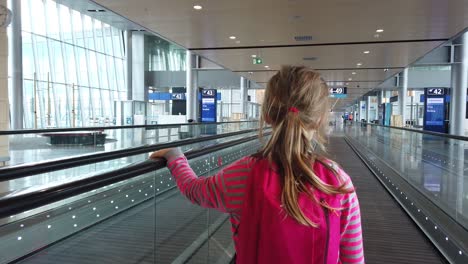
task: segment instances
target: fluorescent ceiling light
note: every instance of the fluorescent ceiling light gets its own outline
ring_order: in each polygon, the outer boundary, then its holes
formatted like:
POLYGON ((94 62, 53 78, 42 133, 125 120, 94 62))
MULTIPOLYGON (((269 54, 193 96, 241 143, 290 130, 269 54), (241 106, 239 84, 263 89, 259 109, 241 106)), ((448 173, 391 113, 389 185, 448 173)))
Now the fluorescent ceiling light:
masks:
POLYGON ((371 51, 365 51, 362 53, 367 54, 371 53, 369 52, 371 51))
POLYGON ((237 39, 236 38, 235 36, 230 36, 229 38, 233 40, 237 39))
POLYGON ((200 5, 194 5, 193 8, 197 10, 201 10, 202 8, 202 6, 200 5))
POLYGON ((381 33, 384 32, 384 29, 377 29, 376 31, 377 33, 381 33))
POLYGON ((258 56, 254 54, 250 56, 253 58, 256 58, 258 56))

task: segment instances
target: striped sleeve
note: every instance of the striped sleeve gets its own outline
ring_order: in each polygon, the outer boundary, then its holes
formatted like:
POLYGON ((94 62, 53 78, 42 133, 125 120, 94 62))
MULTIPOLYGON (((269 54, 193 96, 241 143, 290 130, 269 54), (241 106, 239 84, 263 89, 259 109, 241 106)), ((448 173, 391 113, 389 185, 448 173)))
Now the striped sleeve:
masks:
POLYGON ((224 168, 214 176, 204 177, 198 177, 192 169, 184 155, 179 151, 166 154, 167 165, 176 182, 177 185, 183 195, 187 197, 190 201, 203 207, 216 209, 223 212, 232 213, 239 211, 242 205, 246 190, 246 181, 251 169, 250 164, 252 157, 245 157, 224 168))
MULTIPOLYGON (((359 204, 356 192, 352 192, 343 196, 341 203, 343 210, 341 216, 341 225, 340 232, 341 230, 340 251, 340 260, 342 264, 353 263, 364 263, 364 255, 361 222, 361 218, 359 204)), ((348 188, 354 189, 353 185, 349 176, 340 169, 340 173, 345 180, 347 189, 348 188)))

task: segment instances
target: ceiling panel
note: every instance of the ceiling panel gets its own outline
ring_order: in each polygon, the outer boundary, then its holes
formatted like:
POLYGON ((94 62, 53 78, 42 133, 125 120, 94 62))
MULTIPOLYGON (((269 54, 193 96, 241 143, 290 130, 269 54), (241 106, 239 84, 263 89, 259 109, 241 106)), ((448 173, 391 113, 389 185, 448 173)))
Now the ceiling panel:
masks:
POLYGON ((264 70, 267 65, 269 69, 278 70, 283 64, 301 64, 318 70, 325 69, 354 69, 359 68, 357 63, 361 63, 361 68, 379 68, 384 69, 390 67, 404 67, 426 54, 429 51, 444 43, 440 41, 432 41, 428 42, 395 43, 375 44, 351 45, 316 46, 310 47, 269 48, 249 49, 234 49, 212 50, 196 50, 195 52, 228 68, 234 71, 247 71, 264 70), (252 60, 252 55, 256 55, 263 59, 263 64, 257 65, 253 65, 252 60), (311 57, 317 58, 314 60, 303 60, 311 57), (364 54, 363 51, 369 51, 369 54, 364 54))
MULTIPOLYGON (((327 81, 336 82, 330 85, 347 85, 350 93, 347 99, 339 100, 337 106, 342 107, 374 88, 387 79, 465 29, 468 25, 468 0, 333 0, 321 1, 299 0, 248 0, 226 1, 204 0, 198 1, 176 0, 95 0, 90 2, 99 4, 110 10, 108 15, 119 14, 152 32, 156 33, 185 47, 206 58, 257 82, 261 88, 273 73, 264 71, 267 64, 271 70, 277 70, 284 64, 300 64, 319 70, 327 81), (263 65, 253 65, 251 55, 257 55, 263 59, 263 65), (295 36, 310 36, 307 41, 296 41, 295 36), (198 11, 193 9, 193 4, 200 4, 204 8, 198 11), (385 29, 377 34, 376 29, 385 29)), ((85 0, 60 0, 74 3, 89 2, 85 0)))
POLYGON ((299 0, 247 0, 225 1, 206 0, 198 1, 174 0, 94 0, 104 6, 186 47, 191 48, 238 46, 274 45, 283 44, 297 44, 293 37, 299 35, 312 35, 312 43, 325 43, 366 41, 449 38, 466 27, 468 19, 468 6, 465 0, 391 0, 333 0, 321 1, 299 0), (380 27, 386 30, 377 37, 373 36, 380 27), (201 4, 204 8, 198 11, 193 9, 194 4, 201 4), (232 35, 237 36, 236 40, 228 39, 232 35))

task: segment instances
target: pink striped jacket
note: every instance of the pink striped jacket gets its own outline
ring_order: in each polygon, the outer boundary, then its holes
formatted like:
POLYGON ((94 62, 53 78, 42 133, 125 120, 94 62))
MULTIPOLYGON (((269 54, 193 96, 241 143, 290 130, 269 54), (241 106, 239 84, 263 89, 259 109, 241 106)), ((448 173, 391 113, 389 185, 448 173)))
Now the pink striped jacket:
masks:
MULTIPOLYGON (((300 206, 307 216, 320 224, 318 228, 306 227, 299 224, 282 212, 280 197, 281 190, 278 173, 266 161, 258 162, 257 158, 245 157, 226 167, 214 176, 198 178, 189 165, 183 154, 176 148, 166 154, 167 164, 180 190, 190 201, 201 206, 216 209, 230 214, 231 228, 238 256, 237 263, 341 263, 364 263, 364 258, 359 203, 355 192, 347 194, 334 196, 318 194, 317 198, 333 207, 340 209, 329 212, 308 199, 299 196, 300 206)), ((316 162, 313 170, 327 183, 337 185, 339 180, 324 166, 316 162)), ((354 189, 349 176, 333 162, 330 162, 348 188, 354 189)))

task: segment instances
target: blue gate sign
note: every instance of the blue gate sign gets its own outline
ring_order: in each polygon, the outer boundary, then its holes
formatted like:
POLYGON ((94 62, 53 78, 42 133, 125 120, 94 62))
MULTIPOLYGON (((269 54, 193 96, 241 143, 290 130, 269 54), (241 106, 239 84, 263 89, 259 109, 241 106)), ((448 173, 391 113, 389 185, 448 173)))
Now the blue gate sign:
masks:
POLYGON ((201 122, 216 122, 216 114, 217 94, 216 89, 203 89, 201 92, 201 122))
POLYGON ((425 102, 424 125, 424 130, 432 131, 437 132, 443 133, 447 133, 448 129, 446 121, 446 89, 442 88, 426 88, 424 98, 425 102))
POLYGON ((433 126, 442 126, 444 123, 444 98, 428 98, 427 100, 426 121, 426 125, 433 126))

